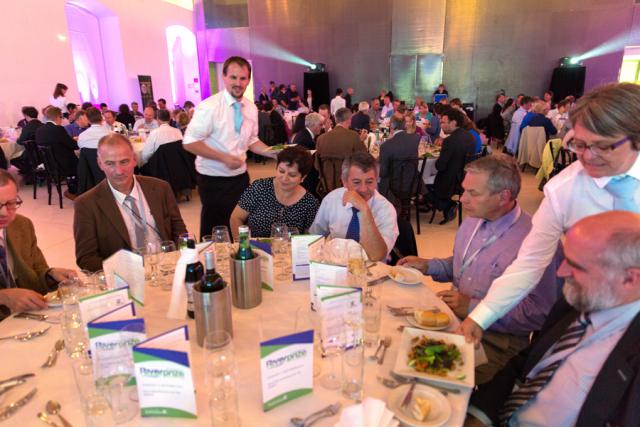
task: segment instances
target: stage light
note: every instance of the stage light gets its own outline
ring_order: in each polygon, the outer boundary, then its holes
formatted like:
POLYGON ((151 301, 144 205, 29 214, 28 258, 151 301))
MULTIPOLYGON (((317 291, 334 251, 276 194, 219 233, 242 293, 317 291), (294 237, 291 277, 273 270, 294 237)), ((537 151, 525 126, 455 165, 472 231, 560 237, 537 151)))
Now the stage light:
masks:
POLYGON ((260 38, 253 38, 251 45, 252 56, 266 57, 297 64, 311 68, 311 66, 316 65, 308 61, 303 59, 296 55, 280 47, 269 41, 264 40, 260 38))
POLYGON ((317 66, 315 64, 311 64, 309 67, 310 70, 316 70, 317 66))
POLYGON ((578 57, 572 57, 569 59, 569 63, 572 65, 576 65, 579 64, 580 61, 578 57))

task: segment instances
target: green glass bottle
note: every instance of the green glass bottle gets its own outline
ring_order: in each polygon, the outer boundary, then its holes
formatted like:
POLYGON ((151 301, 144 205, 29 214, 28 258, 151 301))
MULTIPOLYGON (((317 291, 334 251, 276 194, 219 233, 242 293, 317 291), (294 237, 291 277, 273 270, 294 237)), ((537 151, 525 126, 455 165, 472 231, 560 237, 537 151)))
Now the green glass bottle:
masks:
MULTIPOLYGON (((187 264, 185 275, 185 284, 187 291, 187 314, 189 318, 195 319, 193 297, 193 287, 200 284, 204 271, 202 264, 198 261, 196 252, 196 259, 191 263, 187 264)), ((195 251, 195 242, 192 238, 187 241, 187 248, 195 251)))
POLYGON ((215 269, 214 255, 212 251, 207 251, 209 252, 205 252, 205 274, 199 287, 198 290, 203 293, 216 292, 224 289, 227 285, 223 278, 221 276, 215 269))
POLYGON ((250 243, 250 234, 249 227, 245 225, 239 226, 239 247, 235 257, 235 259, 240 260, 249 260, 255 258, 255 256, 251 248, 250 243))

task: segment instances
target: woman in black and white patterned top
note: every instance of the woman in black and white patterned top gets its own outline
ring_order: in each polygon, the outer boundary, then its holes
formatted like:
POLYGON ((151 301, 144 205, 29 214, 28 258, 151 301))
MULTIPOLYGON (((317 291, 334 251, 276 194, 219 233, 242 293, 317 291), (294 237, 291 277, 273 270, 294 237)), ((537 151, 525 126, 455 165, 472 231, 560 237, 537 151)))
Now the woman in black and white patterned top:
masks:
POLYGON ((312 167, 313 162, 310 153, 302 147, 295 146, 287 148, 277 155, 276 177, 256 180, 245 190, 231 216, 230 222, 232 234, 237 237, 238 227, 243 224, 247 224, 251 231, 251 235, 255 237, 270 237, 272 223, 284 223, 290 228, 295 227, 302 233, 306 232, 313 222, 319 207, 319 203, 317 199, 305 190, 301 183, 312 167))

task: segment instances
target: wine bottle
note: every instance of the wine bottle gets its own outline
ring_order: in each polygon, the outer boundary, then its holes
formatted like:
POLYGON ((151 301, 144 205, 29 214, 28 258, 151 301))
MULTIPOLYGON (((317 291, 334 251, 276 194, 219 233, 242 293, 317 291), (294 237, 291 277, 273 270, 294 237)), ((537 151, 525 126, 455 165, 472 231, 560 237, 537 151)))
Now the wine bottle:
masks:
POLYGON ((255 258, 255 256, 251 248, 250 243, 250 234, 249 227, 245 225, 239 226, 239 247, 235 257, 235 259, 242 260, 249 260, 255 258))
MULTIPOLYGON (((201 282, 205 270, 196 255, 194 262, 187 264, 185 278, 185 284, 187 292, 187 316, 192 319, 195 318, 193 298, 193 287, 201 282)), ((195 240, 189 239, 187 242, 187 248, 195 251, 195 240)))
POLYGON ((215 269, 214 255, 212 251, 210 251, 205 253, 205 267, 206 269, 204 277, 199 287, 195 288, 201 292, 206 293, 212 292, 216 292, 224 289, 227 285, 223 278, 221 276, 215 269))

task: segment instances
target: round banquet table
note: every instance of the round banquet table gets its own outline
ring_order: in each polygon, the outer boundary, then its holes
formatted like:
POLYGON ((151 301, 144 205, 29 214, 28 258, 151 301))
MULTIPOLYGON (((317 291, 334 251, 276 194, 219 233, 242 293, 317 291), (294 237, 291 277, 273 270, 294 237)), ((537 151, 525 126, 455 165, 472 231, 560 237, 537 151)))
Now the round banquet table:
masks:
MULTIPOLYGON (((233 343, 239 371, 238 379, 239 412, 242 427, 265 426, 288 426, 291 416, 304 416, 339 400, 344 407, 355 403, 342 397, 339 390, 328 390, 321 387, 315 377, 313 393, 291 401, 265 413, 262 409, 259 358, 259 324, 263 318, 278 322, 284 327, 290 324, 292 333, 297 307, 309 307, 308 280, 275 283, 273 292, 263 290, 263 303, 257 307, 247 310, 233 309, 233 343)), ((79 393, 76 387, 70 358, 62 351, 55 367, 47 369, 39 368, 57 339, 63 336, 59 325, 51 325, 51 329, 44 335, 27 342, 8 340, 0 341, 4 361, 0 366, 0 380, 31 371, 37 375, 24 384, 8 391, 0 402, 1 407, 22 397, 36 385, 39 390, 32 400, 3 424, 12 426, 39 425, 37 413, 44 410, 45 404, 50 399, 58 400, 62 406, 62 413, 75 427, 84 425, 79 393)), ((386 401, 390 389, 383 387, 376 379, 377 375, 388 377, 390 369, 395 365, 401 334, 396 327, 407 324, 405 319, 391 316, 385 305, 406 306, 438 307, 449 314, 453 320, 448 330, 454 330, 459 324, 449 309, 433 292, 445 288, 424 276, 422 285, 404 286, 388 280, 380 286, 383 307, 380 336, 391 335, 393 340, 382 366, 371 360, 365 360, 364 395, 386 401)), ((162 418, 135 418, 125 426, 210 426, 210 416, 204 384, 203 351, 192 338, 191 343, 191 364, 195 383, 198 412, 198 420, 162 418)), ((146 286, 145 307, 138 309, 138 315, 145 318, 148 338, 188 323, 190 337, 195 337, 195 325, 193 320, 171 320, 166 318, 170 292, 146 286)), ((449 393, 446 397, 452 405, 452 415, 445 426, 462 426, 471 391, 463 389, 460 394, 449 393)), ((0 337, 41 329, 47 323, 11 317, 0 323, 0 337)), ((386 273, 390 267, 379 263, 371 269, 374 278, 386 273)), ((339 419, 338 415, 313 424, 321 427, 335 425, 339 419)), ((45 312, 52 315, 58 315, 61 309, 50 309, 45 312)), ((374 348, 366 350, 365 359, 374 352, 374 348)), ((323 360, 323 373, 328 368, 323 360)))

